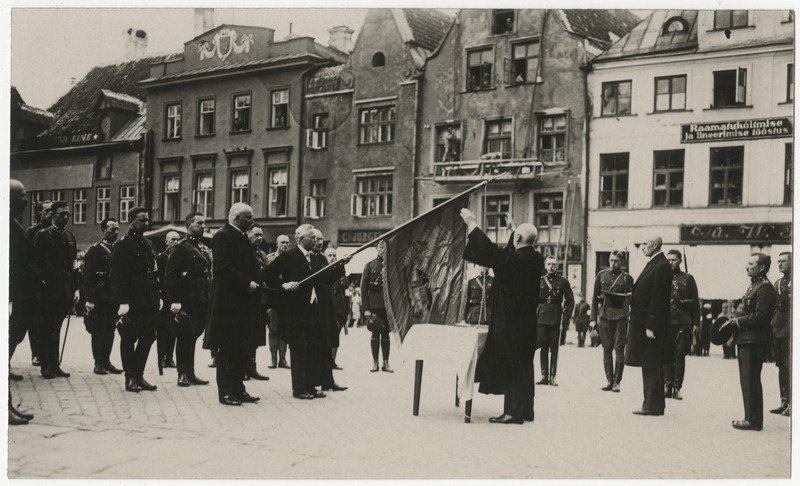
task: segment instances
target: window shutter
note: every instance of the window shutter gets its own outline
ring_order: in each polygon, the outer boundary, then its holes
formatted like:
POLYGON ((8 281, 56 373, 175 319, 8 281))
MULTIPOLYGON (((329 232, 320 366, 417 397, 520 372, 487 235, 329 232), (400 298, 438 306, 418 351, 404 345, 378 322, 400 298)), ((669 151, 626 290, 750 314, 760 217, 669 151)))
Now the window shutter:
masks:
POLYGON ((509 85, 514 84, 514 67, 512 59, 504 58, 504 80, 505 84, 509 85))
POLYGON ((738 103, 745 104, 746 100, 747 73, 747 68, 738 68, 737 84, 736 101, 738 103))
POLYGON ((308 196, 304 196, 304 216, 307 217, 312 217, 312 198, 308 196))
POLYGON ((359 196, 356 194, 352 194, 351 197, 351 215, 356 217, 361 216, 360 211, 359 196))
POLYGON ((328 147, 327 146, 327 130, 321 130, 318 132, 319 140, 319 148, 323 149, 328 147))
POLYGON ((310 148, 314 148, 313 145, 313 134, 314 130, 312 129, 306 129, 306 147, 310 148))

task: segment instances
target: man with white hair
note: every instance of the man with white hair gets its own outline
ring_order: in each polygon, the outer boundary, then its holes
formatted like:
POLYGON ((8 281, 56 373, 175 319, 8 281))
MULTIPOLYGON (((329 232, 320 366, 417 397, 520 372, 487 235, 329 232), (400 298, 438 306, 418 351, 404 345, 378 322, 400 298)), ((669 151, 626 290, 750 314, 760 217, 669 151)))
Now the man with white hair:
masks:
POLYGON ((253 210, 248 204, 234 203, 229 212, 228 223, 215 233, 212 240, 212 287, 208 321, 203 348, 217 350, 216 378, 219 403, 239 407, 243 402, 254 403, 261 399, 247 393, 243 382, 248 362, 248 358, 260 295, 257 291, 259 287, 258 263, 252 246, 245 232, 253 223, 253 210))
POLYGON ((176 341, 176 336, 171 332, 169 323, 172 319, 172 314, 167 311, 171 304, 168 300, 166 290, 165 275, 168 259, 174 247, 178 244, 181 239, 181 235, 175 231, 169 231, 165 236, 165 250, 156 256, 157 273, 159 285, 159 293, 164 302, 164 308, 162 313, 159 317, 159 322, 157 330, 157 344, 158 358, 163 368, 175 368, 176 364, 173 357, 176 341))

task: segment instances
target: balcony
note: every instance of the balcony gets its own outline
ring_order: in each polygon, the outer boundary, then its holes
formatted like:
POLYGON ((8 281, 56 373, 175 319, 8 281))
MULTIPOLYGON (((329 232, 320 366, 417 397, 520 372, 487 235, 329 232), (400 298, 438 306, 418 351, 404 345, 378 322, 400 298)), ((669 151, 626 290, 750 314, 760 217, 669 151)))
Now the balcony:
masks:
POLYGON ((512 158, 510 159, 484 159, 465 161, 434 162, 433 180, 440 183, 455 182, 478 182, 505 174, 510 174, 510 179, 521 180, 532 180, 544 174, 562 171, 568 167, 568 162, 544 162, 534 158, 512 158))

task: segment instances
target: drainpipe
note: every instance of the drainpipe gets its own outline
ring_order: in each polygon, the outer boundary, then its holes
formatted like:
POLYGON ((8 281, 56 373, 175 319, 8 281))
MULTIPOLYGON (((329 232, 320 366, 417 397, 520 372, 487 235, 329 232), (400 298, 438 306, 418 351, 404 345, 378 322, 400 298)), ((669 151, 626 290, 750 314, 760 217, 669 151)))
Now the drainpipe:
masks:
MULTIPOLYGON (((152 129, 147 129, 143 135, 143 146, 140 155, 140 160, 137 169, 139 173, 137 178, 139 189, 138 203, 143 203, 144 208, 153 208, 152 199, 152 183, 154 167, 153 158, 154 158, 153 133, 152 129)), ((152 214, 151 218, 156 219, 152 214)))
POLYGON ((419 112, 419 107, 421 106, 420 99, 422 92, 420 89, 421 76, 416 78, 415 86, 415 102, 414 106, 415 118, 413 140, 413 154, 411 172, 411 214, 412 218, 417 216, 417 193, 418 195, 417 185, 419 182, 417 179, 417 168, 421 158, 418 153, 419 147, 419 138, 421 135, 420 125, 422 117, 419 112))

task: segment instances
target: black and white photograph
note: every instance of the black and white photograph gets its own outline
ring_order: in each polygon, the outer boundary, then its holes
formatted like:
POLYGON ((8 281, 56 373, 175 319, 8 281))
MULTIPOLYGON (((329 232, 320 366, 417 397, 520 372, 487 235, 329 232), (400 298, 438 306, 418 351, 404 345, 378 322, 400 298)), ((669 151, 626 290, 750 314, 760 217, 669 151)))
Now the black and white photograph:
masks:
POLYGON ((449 480, 773 480, 787 485, 793 476, 792 430, 795 17, 793 2, 700 1, 676 6, 665 2, 455 2, 299 3, 65 2, 12 0, 1 8, 9 99, 7 168, 9 221, 2 245, 8 272, 8 416, 4 480, 260 480, 444 481, 449 480))

